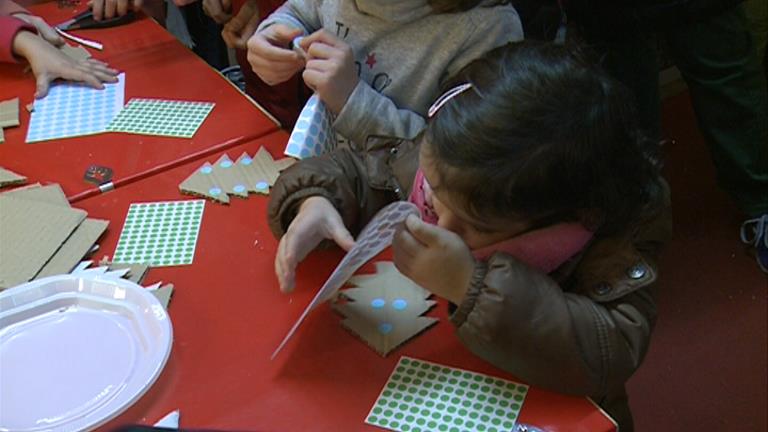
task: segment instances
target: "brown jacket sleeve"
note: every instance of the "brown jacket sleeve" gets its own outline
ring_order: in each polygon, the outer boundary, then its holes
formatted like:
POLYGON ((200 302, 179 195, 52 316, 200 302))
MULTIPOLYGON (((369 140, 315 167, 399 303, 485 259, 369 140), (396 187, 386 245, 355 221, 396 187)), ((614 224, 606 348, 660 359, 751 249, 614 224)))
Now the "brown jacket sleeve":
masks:
POLYGON ((533 385, 560 392, 597 397, 621 390, 624 384, 641 363, 646 352, 656 317, 656 308, 652 292, 656 274, 655 264, 657 252, 672 228, 667 209, 656 213, 628 238, 597 240, 587 250, 572 270, 568 282, 562 284, 506 254, 497 253, 486 263, 477 264, 469 292, 451 318, 463 343, 475 353, 533 385))

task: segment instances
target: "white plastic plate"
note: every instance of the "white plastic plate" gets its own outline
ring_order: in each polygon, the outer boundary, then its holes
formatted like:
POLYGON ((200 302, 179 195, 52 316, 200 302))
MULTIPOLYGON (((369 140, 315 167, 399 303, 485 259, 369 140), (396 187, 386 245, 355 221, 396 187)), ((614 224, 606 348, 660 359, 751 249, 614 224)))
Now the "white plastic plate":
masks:
POLYGON ((0 293, 0 431, 76 431, 92 429, 115 417, 129 407, 152 386, 166 364, 172 345, 172 330, 170 318, 155 297, 143 287, 126 280, 95 275, 91 276, 60 275, 46 278, 15 287, 0 293))

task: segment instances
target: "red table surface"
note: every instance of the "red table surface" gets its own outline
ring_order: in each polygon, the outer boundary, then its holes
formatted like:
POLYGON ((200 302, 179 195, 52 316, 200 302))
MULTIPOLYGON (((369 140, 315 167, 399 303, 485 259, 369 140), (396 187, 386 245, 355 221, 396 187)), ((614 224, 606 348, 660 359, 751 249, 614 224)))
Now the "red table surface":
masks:
MULTIPOLYGON (((326 431, 381 430, 364 424, 365 418, 399 358, 404 355, 510 379, 514 378, 475 356, 459 343, 447 318, 447 306, 442 299, 428 315, 440 318, 440 323, 383 358, 340 325, 341 318, 326 303, 313 312, 274 362, 269 357, 339 260, 342 252, 335 250, 314 252, 299 268, 296 293, 290 295, 280 294, 272 266, 277 244, 266 224, 267 197, 252 195, 247 199, 232 198, 230 206, 207 201, 193 265, 152 268, 144 284, 162 281, 175 284, 175 292, 168 310, 174 327, 174 342, 170 359, 158 381, 138 403, 103 429, 127 423, 152 423, 172 410, 181 409, 182 427, 259 431, 326 431)), ((129 206, 132 202, 190 199, 179 193, 178 184, 203 164, 202 159, 76 204, 91 216, 112 221, 96 258, 113 253, 129 206)), ((519 419, 550 431, 614 431, 615 427, 588 399, 561 395, 531 388, 519 419)), ((284 132, 277 132, 227 151, 233 160, 246 150, 252 156, 262 144, 278 157, 288 137, 284 132)), ((222 153, 206 158, 214 162, 222 153)), ((373 271, 370 263, 363 271, 373 271)))
MULTIPOLYGON (((164 137, 118 133, 108 133, 27 144, 25 141, 30 115, 24 107, 33 100, 34 79, 31 73, 24 73, 24 65, 0 64, 0 101, 20 96, 20 127, 5 128, 5 143, 0 144, 0 166, 44 180, 59 182, 68 196, 94 187, 82 180, 88 165, 96 164, 113 168, 116 180, 199 151, 230 139, 239 137, 256 138, 277 130, 278 126, 255 105, 224 78, 151 19, 144 17, 130 24, 113 28, 72 31, 76 35, 102 42, 105 49, 101 52, 88 49, 94 57, 106 61, 113 67, 126 73, 125 102, 135 97, 206 101, 217 104, 192 139, 164 137)), ((77 8, 58 8, 56 1, 31 7, 31 11, 44 17, 51 23, 62 22, 84 8, 85 2, 77 8)))

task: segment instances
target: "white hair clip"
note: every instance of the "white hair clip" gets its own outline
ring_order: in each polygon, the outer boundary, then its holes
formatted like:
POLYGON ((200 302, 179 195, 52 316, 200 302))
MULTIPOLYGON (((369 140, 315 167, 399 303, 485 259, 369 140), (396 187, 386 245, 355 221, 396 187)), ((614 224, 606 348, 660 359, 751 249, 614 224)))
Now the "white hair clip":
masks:
POLYGON ((428 118, 433 117, 437 111, 451 99, 457 95, 463 92, 472 87, 472 83, 464 83, 453 88, 447 91, 436 100, 428 110, 428 118))

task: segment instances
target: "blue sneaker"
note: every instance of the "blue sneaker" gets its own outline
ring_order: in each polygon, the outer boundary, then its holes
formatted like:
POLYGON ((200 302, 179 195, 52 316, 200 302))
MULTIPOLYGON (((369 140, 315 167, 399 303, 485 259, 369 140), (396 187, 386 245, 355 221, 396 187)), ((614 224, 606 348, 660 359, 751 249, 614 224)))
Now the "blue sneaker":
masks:
POLYGON ((764 214, 757 218, 746 220, 742 225, 740 235, 743 243, 753 246, 755 249, 756 260, 758 265, 763 272, 768 273, 768 214, 764 214))

